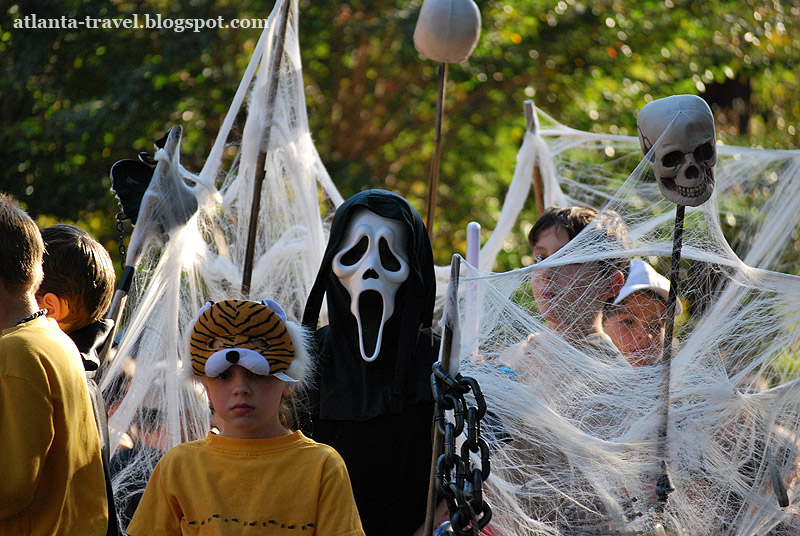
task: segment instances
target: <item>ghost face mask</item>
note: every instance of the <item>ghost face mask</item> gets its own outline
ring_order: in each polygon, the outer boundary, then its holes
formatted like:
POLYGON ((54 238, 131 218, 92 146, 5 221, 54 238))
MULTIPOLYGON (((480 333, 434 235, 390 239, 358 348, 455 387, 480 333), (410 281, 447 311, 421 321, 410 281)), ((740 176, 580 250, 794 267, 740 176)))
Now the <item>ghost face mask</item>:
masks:
POLYGON ((406 248, 406 231, 401 222, 379 216, 368 209, 360 209, 351 220, 340 249, 333 258, 332 270, 350 295, 350 310, 357 321, 360 351, 363 359, 368 362, 374 361, 380 353, 384 327, 394 312, 396 295, 399 288, 408 278, 410 268, 406 248))

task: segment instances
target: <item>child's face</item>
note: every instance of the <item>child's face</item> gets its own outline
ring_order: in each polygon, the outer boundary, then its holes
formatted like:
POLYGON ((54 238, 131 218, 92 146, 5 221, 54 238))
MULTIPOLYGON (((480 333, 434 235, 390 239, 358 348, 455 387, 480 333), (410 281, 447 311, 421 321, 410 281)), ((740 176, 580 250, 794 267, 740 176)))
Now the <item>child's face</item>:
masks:
POLYGON ((621 352, 633 366, 651 365, 657 362, 662 353, 665 334, 665 325, 667 305, 664 301, 643 292, 635 292, 626 298, 619 312, 607 318, 604 323, 604 329, 621 352))
MULTIPOLYGON (((537 306, 550 327, 557 329, 575 322, 579 314, 585 311, 594 314, 596 306, 590 304, 601 298, 602 285, 599 279, 599 269, 597 263, 588 263, 568 264, 534 272, 531 281, 532 290, 537 306)), ((537 241, 532 250, 532 255, 540 261, 555 253, 569 242, 569 236, 566 230, 557 226, 544 229, 539 235, 537 241)))
POLYGON ((288 433, 280 421, 280 404, 282 395, 291 393, 291 385, 275 377, 256 374, 239 365, 233 365, 217 377, 205 377, 206 388, 220 426, 220 435, 228 437, 253 439, 277 437, 288 433))

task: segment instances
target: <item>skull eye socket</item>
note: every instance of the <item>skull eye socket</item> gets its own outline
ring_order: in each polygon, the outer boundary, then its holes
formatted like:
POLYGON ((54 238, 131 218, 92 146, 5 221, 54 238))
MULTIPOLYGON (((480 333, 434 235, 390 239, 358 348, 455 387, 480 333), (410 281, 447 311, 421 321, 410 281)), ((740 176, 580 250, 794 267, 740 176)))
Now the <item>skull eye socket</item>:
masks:
POLYGON ((668 167, 674 167, 678 166, 682 164, 684 160, 684 153, 680 151, 672 151, 664 156, 662 161, 663 166, 668 167))
POLYGON ((385 238, 381 237, 379 241, 379 254, 381 263, 384 268, 392 272, 396 272, 400 270, 401 266, 400 262, 390 249, 387 241, 385 238))
POLYGON ((704 162, 708 160, 713 156, 714 152, 713 148, 711 143, 708 142, 696 148, 693 154, 696 161, 699 162, 704 162))
POLYGON ((345 266, 351 266, 356 264, 363 256, 367 252, 369 240, 366 236, 362 236, 358 243, 340 257, 340 263, 345 266))
POLYGON ((214 339, 208 342, 208 348, 214 350, 221 348, 225 343, 222 339, 214 339))

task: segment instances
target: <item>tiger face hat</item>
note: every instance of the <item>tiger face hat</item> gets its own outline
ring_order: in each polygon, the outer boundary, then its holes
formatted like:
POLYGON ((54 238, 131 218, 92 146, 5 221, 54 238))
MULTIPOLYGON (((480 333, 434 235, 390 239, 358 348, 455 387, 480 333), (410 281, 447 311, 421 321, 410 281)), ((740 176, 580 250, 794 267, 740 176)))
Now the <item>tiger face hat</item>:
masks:
POLYGON ((302 327, 287 320, 284 310, 273 300, 266 299, 261 302, 246 300, 226 300, 215 303, 210 301, 199 311, 190 336, 190 351, 193 373, 199 376, 217 377, 231 366, 237 364, 257 374, 274 376, 284 381, 293 382, 302 381, 308 365, 309 357, 306 347, 306 337, 302 327))

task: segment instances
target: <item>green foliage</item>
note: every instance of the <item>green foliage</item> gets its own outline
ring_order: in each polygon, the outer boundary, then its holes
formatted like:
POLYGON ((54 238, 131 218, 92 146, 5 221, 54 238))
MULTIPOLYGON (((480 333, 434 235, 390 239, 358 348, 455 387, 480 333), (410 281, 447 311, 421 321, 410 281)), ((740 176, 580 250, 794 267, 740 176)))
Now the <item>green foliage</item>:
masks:
MULTIPOLYGON (((512 173, 525 126, 522 105, 526 98, 563 123, 578 129, 632 135, 637 111, 650 100, 677 93, 700 93, 712 102, 718 125, 718 138, 722 143, 792 149, 798 147, 800 71, 800 8, 784 2, 660 0, 532 1, 524 2, 481 1, 482 33, 479 45, 468 61, 449 66, 434 246, 437 263, 446 264, 454 251, 465 252, 465 224, 474 219, 486 230, 494 228, 512 173)), ((15 29, 24 17, 81 19, 87 16, 109 19, 160 14, 171 18, 265 18, 271 6, 251 0, 37 0, 16 0, 0 12, 0 155, 4 163, 0 188, 17 196, 34 216, 79 223, 111 246, 117 238, 114 217, 117 207, 110 189, 109 169, 115 161, 148 149, 173 123, 184 126, 182 160, 187 169, 200 170, 260 33, 258 29, 205 29, 199 32, 137 29, 15 29)), ((383 0, 342 2, 301 0, 301 42, 310 124, 316 145, 337 186, 346 197, 367 187, 385 187, 406 196, 425 215, 433 145, 438 66, 416 53, 412 38, 420 1, 383 0)), ((527 248, 523 230, 537 218, 531 202, 515 235, 509 238, 495 269, 520 267, 527 248)))

